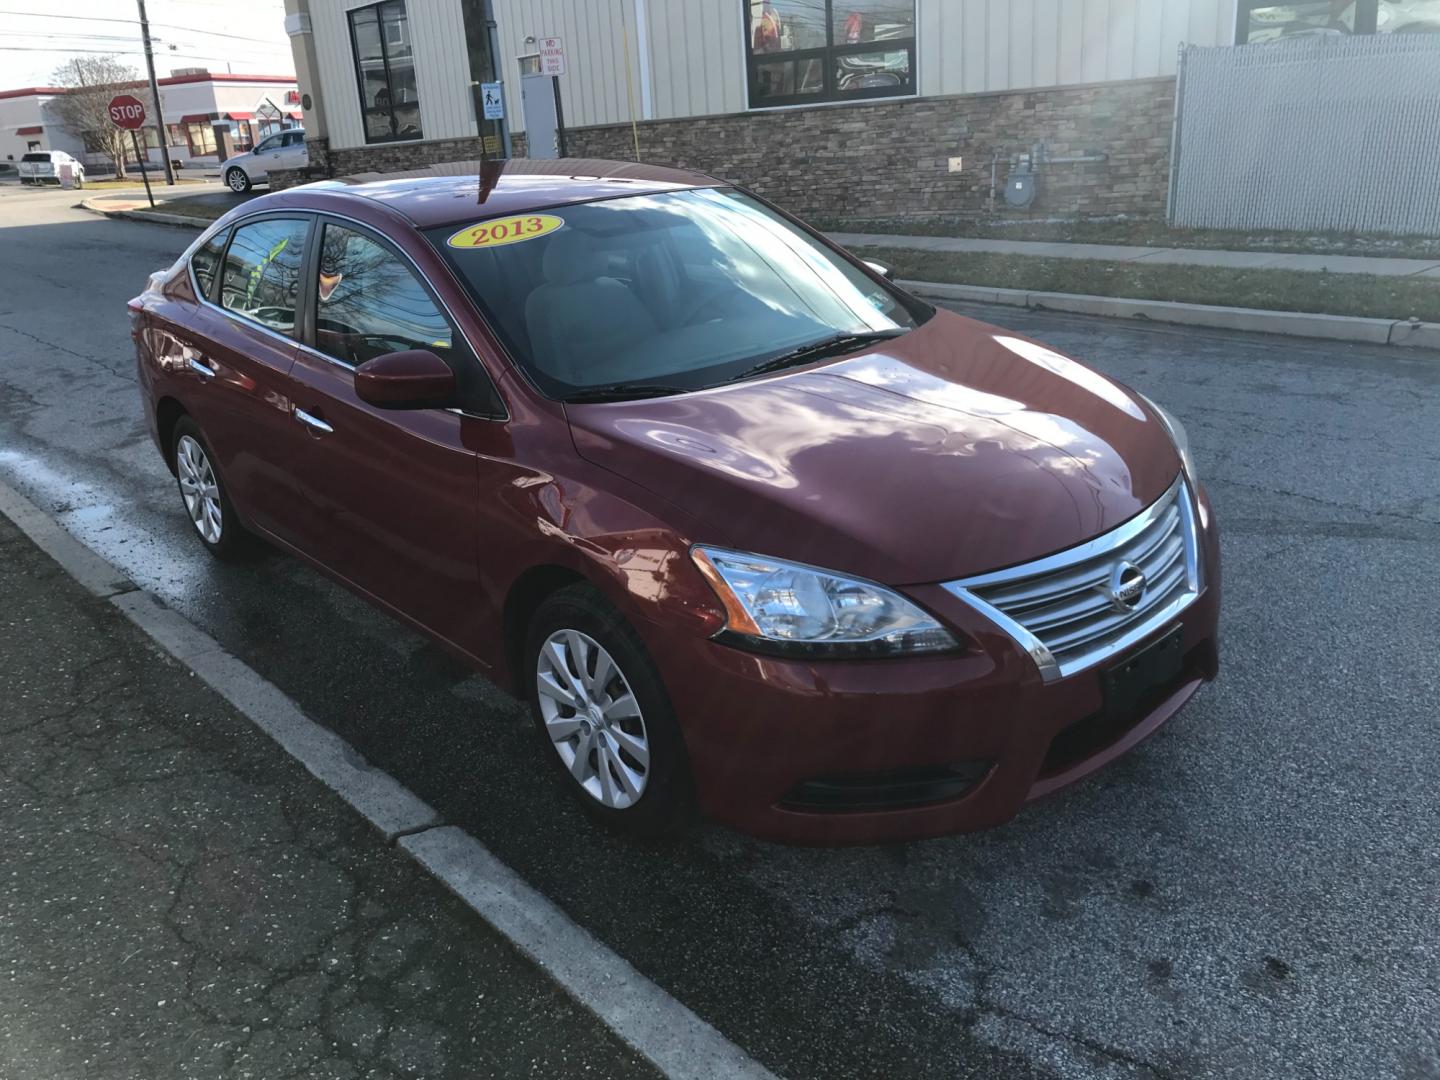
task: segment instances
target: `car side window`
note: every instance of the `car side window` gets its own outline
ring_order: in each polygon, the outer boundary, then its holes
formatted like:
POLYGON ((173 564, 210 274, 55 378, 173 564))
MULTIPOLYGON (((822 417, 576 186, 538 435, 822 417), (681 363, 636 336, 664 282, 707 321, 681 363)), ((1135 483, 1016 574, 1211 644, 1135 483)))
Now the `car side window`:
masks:
POLYGON ((315 320, 316 346, 323 352, 355 367, 382 354, 413 349, 428 349, 446 357, 454 342, 453 329, 412 270, 391 250, 367 236, 347 228, 329 223, 325 224, 320 256, 315 320))
POLYGON ((283 137, 283 146, 289 146, 303 144, 304 138, 303 134, 298 132, 286 132, 283 137))
POLYGON ((238 227, 225 258, 220 302, 224 308, 274 330, 294 336, 301 266, 309 222, 301 219, 267 219, 238 227))
POLYGON ((202 297, 206 299, 211 298, 213 292, 212 287, 219 265, 220 258, 229 234, 230 229, 222 229, 201 246, 191 258, 191 266, 202 297))
POLYGON ((267 137, 254 147, 253 152, 262 152, 276 149, 280 143, 281 136, 277 134, 267 137))

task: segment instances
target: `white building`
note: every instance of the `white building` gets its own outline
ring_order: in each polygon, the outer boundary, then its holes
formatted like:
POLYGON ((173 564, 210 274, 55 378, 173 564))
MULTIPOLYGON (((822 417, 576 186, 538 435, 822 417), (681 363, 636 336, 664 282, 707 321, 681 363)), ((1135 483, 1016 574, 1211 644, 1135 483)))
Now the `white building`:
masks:
POLYGON ((48 87, 30 87, 0 92, 0 163, 12 166, 27 152, 53 149, 65 151, 78 158, 84 154, 83 141, 63 131, 49 106, 56 95, 65 91, 48 87))
MULTIPOLYGON (((531 156, 554 156, 557 140, 548 84, 533 82, 543 38, 562 39, 566 69, 558 80, 567 155, 605 154, 689 165, 735 177, 813 211, 863 201, 908 213, 977 208, 1012 168, 1046 166, 1055 210, 1153 212, 1163 193, 1180 45, 1225 45, 1297 33, 1361 33, 1440 28, 1439 0, 1066 0, 285 0, 314 163, 336 173, 474 157, 477 152, 476 84, 503 81, 508 135, 531 156), (885 167, 905 171, 909 180, 876 175, 885 167)), ((485 123, 498 142, 507 132, 485 123)))
MULTIPOLYGON (((236 75, 194 69, 177 71, 157 81, 166 128, 167 151, 172 161, 201 167, 218 165, 217 127, 229 129, 237 151, 244 151, 269 132, 300 124, 300 95, 293 75, 236 75)), ((0 92, 0 162, 14 164, 26 151, 60 149, 85 160, 88 166, 105 164, 104 154, 87 153, 84 139, 63 129, 51 103, 66 91, 62 88, 32 87, 0 92)), ((151 123, 142 133, 149 159, 160 165, 159 135, 151 123)), ((148 83, 136 83, 133 88, 143 100, 148 100, 148 83)))

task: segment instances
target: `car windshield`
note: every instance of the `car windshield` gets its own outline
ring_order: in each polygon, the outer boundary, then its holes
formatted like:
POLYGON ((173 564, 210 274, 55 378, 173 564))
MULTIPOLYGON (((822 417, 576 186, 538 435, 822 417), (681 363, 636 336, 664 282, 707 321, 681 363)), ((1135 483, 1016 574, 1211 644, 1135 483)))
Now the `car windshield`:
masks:
POLYGON ((606 200, 428 230, 427 238, 448 259, 512 354, 546 395, 561 399, 606 387, 623 397, 625 387, 696 389, 744 377, 770 360, 847 335, 893 335, 911 329, 930 315, 931 309, 866 274, 751 197, 730 189, 700 189, 606 200))

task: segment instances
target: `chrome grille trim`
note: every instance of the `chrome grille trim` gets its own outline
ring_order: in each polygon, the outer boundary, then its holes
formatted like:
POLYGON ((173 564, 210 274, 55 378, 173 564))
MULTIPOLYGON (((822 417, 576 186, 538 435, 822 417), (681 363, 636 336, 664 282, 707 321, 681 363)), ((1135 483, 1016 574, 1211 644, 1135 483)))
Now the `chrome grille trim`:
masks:
POLYGON ((1195 510, 1192 496, 1181 475, 1153 505, 1106 534, 1055 555, 1007 569, 946 583, 943 587, 999 624, 1029 653, 1047 682, 1070 676, 1119 653, 1169 623, 1197 599, 1203 586, 1195 510), (1112 571, 1122 562, 1134 563, 1146 577, 1145 589, 1134 608, 1120 611, 1105 592, 1112 571))

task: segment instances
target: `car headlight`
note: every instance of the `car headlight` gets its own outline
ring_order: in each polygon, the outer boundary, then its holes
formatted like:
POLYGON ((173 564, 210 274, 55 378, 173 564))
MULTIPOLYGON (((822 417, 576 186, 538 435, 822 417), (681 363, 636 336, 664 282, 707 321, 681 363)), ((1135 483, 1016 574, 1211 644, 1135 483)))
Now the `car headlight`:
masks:
POLYGON ((1175 416, 1148 397, 1137 392, 1137 396, 1141 397, 1154 411, 1171 438, 1181 460, 1183 470, 1187 484, 1193 493, 1198 490, 1198 476, 1186 431, 1183 425, 1175 416))
POLYGON ((923 610, 896 593, 881 586, 793 562, 698 545, 690 553, 723 604, 729 621, 720 636, 737 644, 783 654, 821 656, 882 656, 950 651, 959 647, 954 635, 923 610))

